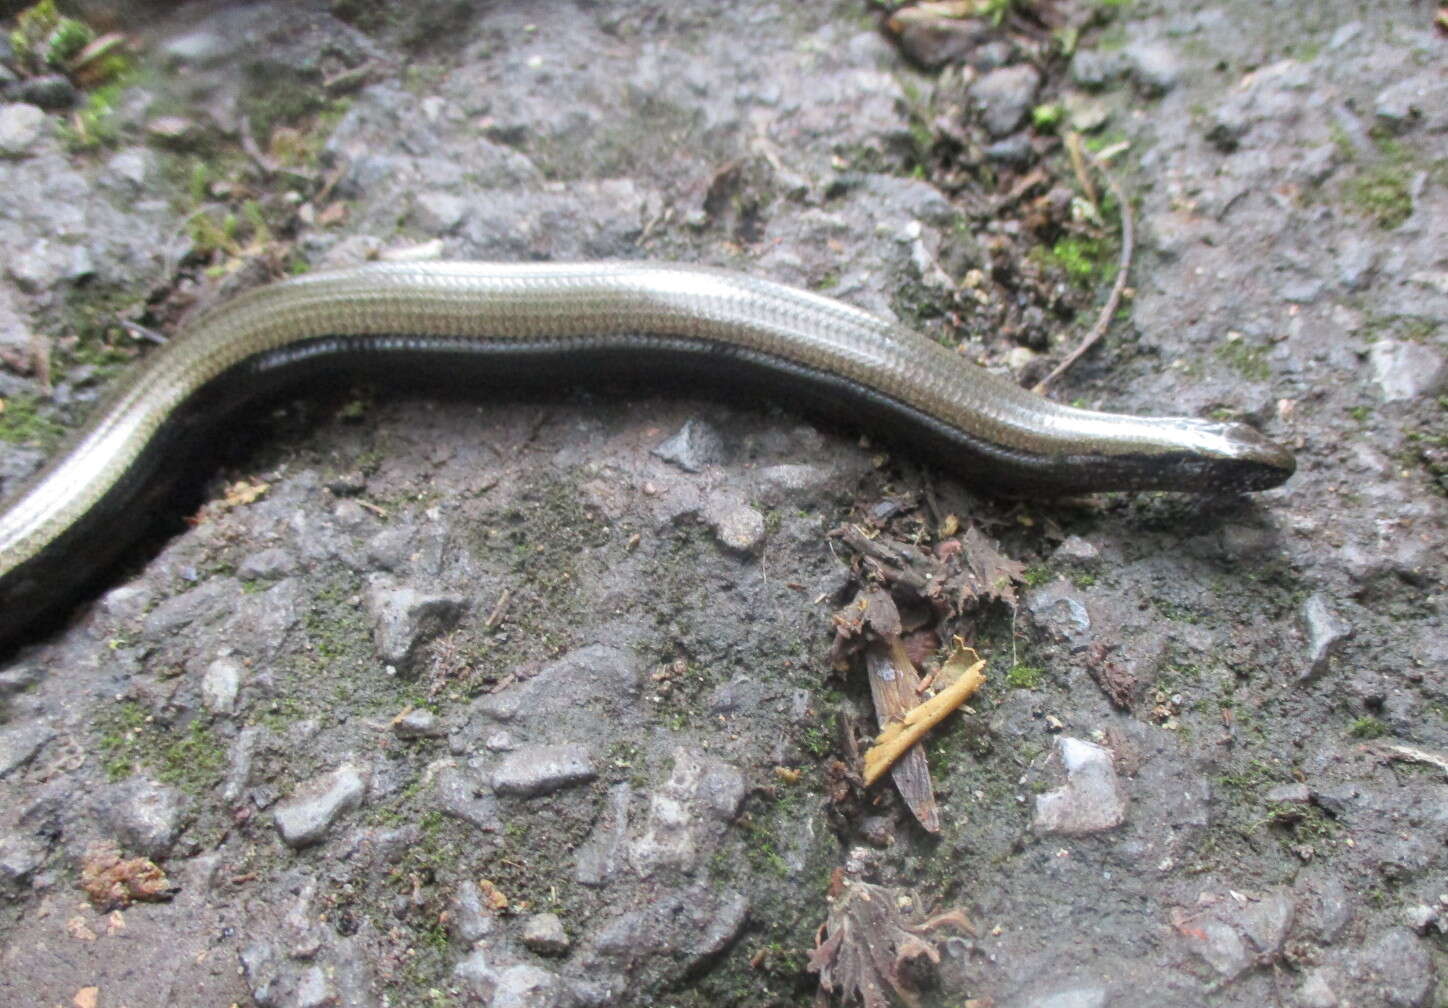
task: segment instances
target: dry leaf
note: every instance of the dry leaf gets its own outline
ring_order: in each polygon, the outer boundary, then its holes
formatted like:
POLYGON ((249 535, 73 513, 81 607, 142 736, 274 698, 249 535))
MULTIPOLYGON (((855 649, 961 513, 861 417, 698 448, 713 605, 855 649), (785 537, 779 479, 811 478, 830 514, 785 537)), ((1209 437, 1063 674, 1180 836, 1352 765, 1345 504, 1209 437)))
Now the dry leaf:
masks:
POLYGON ((983 661, 974 649, 964 644, 959 636, 953 639, 952 651, 936 674, 933 686, 937 692, 943 692, 967 674, 974 675, 978 667, 983 661))
POLYGON ((974 935, 974 927, 959 908, 921 921, 905 915, 900 907, 917 905, 902 891, 863 882, 837 874, 831 886, 828 918, 816 934, 816 946, 809 956, 809 970, 819 973, 821 990, 838 995, 846 1005, 858 999, 864 1008, 891 1008, 891 995, 913 1008, 919 1001, 902 969, 909 964, 923 960, 935 964, 940 961, 936 940, 926 936, 937 929, 949 927, 974 935))
POLYGON ((1004 556, 992 542, 972 526, 963 537, 963 558, 965 567, 961 590, 960 603, 962 610, 972 603, 983 603, 997 598, 1014 607, 1017 601, 1014 585, 1024 580, 1025 564, 1004 556))
POLYGON ((97 842, 88 848, 82 862, 80 886, 100 910, 124 908, 134 901, 162 901, 170 899, 175 891, 163 871, 151 861, 144 858, 122 859, 116 846, 108 842, 97 842))
POLYGON ((507 910, 509 906, 509 901, 505 894, 493 883, 489 880, 483 878, 478 884, 483 896, 485 904, 495 912, 501 913, 507 910))
POLYGON ((80 988, 73 999, 74 1008, 97 1008, 98 1002, 98 987, 92 986, 80 988))
POLYGON ((68 919, 66 925, 67 933, 74 939, 85 941, 95 941, 97 936, 82 916, 76 915, 68 919))
POLYGON ((270 487, 268 483, 259 480, 249 481, 240 480, 232 483, 226 487, 222 498, 218 503, 220 507, 227 510, 253 503, 266 493, 270 487))
POLYGON ((833 666, 842 669, 848 667, 848 656, 856 651, 870 639, 889 639, 898 637, 903 629, 899 611, 889 593, 879 587, 871 587, 859 592, 851 603, 833 615, 836 637, 830 654, 833 666))
MULTIPOLYGON (((863 779, 868 786, 894 766, 897 760, 919 742, 927 732, 972 696, 985 680, 981 672, 985 664, 972 649, 960 645, 957 639, 956 651, 947 663, 947 667, 953 666, 950 684, 933 697, 906 712, 902 718, 884 725, 874 745, 865 753, 863 761, 863 779)), ((933 832, 938 830, 938 824, 933 829, 922 820, 922 824, 933 832)))

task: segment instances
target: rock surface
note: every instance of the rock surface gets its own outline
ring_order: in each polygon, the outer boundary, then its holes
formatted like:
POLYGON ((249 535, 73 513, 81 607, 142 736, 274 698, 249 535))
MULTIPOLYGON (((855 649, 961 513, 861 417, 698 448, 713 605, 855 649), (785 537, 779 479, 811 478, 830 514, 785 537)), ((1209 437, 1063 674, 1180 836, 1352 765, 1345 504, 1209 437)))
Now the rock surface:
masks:
POLYGON ((1067 779, 1062 787, 1036 797, 1034 827, 1040 833, 1085 834, 1114 828, 1122 822, 1126 813, 1126 799, 1116 773, 1113 759, 1109 751, 1092 743, 1067 737, 1057 738, 1057 751, 1067 779))
POLYGON ((346 765, 304 784, 294 795, 278 805, 274 817, 278 831, 286 844, 294 848, 302 848, 322 841, 337 818, 359 806, 366 792, 366 777, 356 767, 346 765))
POLYGON ((0 35, 0 493, 13 492, 125 372, 198 313, 268 278, 379 259, 656 259, 724 267, 812 289, 913 328, 1023 385, 1037 380, 1086 330, 1115 270, 1117 214, 1080 190, 1060 130, 1088 130, 1139 213, 1129 296, 1100 344, 1052 387, 1057 401, 1119 411, 1246 420, 1294 448, 1299 472, 1284 488, 1244 498, 1167 495, 1001 500, 852 417, 817 416, 792 394, 742 396, 721 371, 638 385, 605 368, 538 381, 460 374, 458 394, 336 379, 242 412, 209 441, 211 472, 156 509, 162 526, 85 602, 0 663, 0 1003, 125 1004, 791 1004, 810 996, 798 959, 826 914, 825 881, 846 860, 941 910, 963 903, 981 933, 944 944, 934 998, 1028 1006, 1436 1005, 1443 998, 1443 879, 1448 873, 1443 545, 1448 524, 1442 402, 1448 347, 1448 196, 1441 165, 1448 110, 1432 4, 1163 2, 1016 4, 1001 19, 925 16, 882 33, 874 6, 777 0, 397 5, 270 3, 87 5, 138 42, 139 73, 103 94, 51 67, 24 66, 0 35), (988 659, 986 688, 926 740, 943 829, 925 837, 887 785, 853 791, 841 724, 861 740, 877 728, 859 669, 831 672, 832 618, 862 576, 832 532, 848 523, 945 553, 976 527, 1024 568, 1016 598, 935 627, 931 585, 899 600, 926 669, 957 633, 988 659), (124 931, 72 887, 94 839, 156 859, 176 891, 123 910, 124 931), (1066 18, 1043 27, 1023 7, 1066 18))

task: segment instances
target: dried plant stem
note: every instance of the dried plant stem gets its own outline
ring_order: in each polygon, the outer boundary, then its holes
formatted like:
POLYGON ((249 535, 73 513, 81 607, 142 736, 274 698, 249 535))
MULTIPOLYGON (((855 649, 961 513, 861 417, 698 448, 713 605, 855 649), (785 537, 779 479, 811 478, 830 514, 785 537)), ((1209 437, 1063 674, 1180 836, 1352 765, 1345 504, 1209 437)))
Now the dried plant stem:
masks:
MULTIPOLYGON (((1134 219, 1131 207, 1122 188, 1100 159, 1083 147, 1077 134, 1070 134, 1068 146, 1074 164, 1079 159, 1086 159, 1098 171, 1117 202, 1121 216, 1121 248, 1118 270, 1112 289, 1093 327, 1076 347, 1044 378, 1034 386, 1033 391, 1043 395, 1049 384, 1061 375, 1097 343, 1105 333, 1118 307, 1125 288, 1134 252, 1134 219)), ((1089 195, 1093 192, 1083 177, 1083 187, 1089 195)))
POLYGON ((984 661, 977 661, 957 680, 939 694, 910 710, 901 721, 887 725, 864 755, 864 779, 867 786, 879 779, 899 757, 913 746, 933 727, 972 696, 984 682, 984 661))

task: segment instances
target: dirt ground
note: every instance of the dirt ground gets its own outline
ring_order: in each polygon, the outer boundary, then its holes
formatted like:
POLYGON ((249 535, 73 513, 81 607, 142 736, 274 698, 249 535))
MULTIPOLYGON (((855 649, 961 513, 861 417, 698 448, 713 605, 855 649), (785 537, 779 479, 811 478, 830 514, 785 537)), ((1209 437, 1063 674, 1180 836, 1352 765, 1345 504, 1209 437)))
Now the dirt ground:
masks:
POLYGON ((1136 236, 1124 295, 1103 341, 1051 388, 1053 398, 1116 411, 1246 419, 1297 452, 1298 473, 1282 488, 1242 498, 1155 494, 1019 501, 920 462, 909 445, 746 396, 589 381, 509 395, 434 394, 343 382, 251 409, 214 440, 206 471, 91 601, 0 663, 0 1003, 19 1006, 808 1005, 817 995, 817 928, 855 912, 856 981, 902 982, 929 1006, 1448 1006, 1448 534, 1448 17, 1432 2, 1037 0, 892 10, 861 3, 334 2, 80 6, 78 21, 9 21, 0 64, 0 493, 11 493, 130 364, 201 308, 270 278, 381 257, 534 260, 645 258, 725 266, 823 292, 909 324, 1000 373, 1035 382, 1089 330, 1117 275, 1123 207, 1085 159, 1100 158, 1125 195, 1136 236), (1011 588, 905 616, 917 663, 934 670, 959 636, 987 659, 985 688, 925 741, 941 828, 924 831, 888 781, 862 790, 851 762, 876 728, 864 662, 833 663, 837 619, 862 587, 899 578, 849 545, 853 526, 933 572, 981 555, 1011 572, 1011 588), (909 928, 951 909, 971 922, 929 931, 898 971, 881 904, 909 928), (78 55, 109 30, 130 40, 126 60, 78 55))

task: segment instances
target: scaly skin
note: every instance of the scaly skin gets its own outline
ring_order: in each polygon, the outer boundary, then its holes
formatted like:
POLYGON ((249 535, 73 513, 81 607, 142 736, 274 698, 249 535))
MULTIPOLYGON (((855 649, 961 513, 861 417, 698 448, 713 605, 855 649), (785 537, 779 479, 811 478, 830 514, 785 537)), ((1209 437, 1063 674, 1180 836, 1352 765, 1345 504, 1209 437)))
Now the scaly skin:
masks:
POLYGON ((0 511, 0 646, 20 635, 37 617, 67 602, 122 546, 120 530, 166 465, 167 446, 209 413, 207 395, 223 389, 232 405, 297 373, 333 366, 389 374, 416 370, 453 373, 474 369, 492 385, 511 368, 589 376, 593 369, 681 373, 793 390, 829 411, 880 421, 913 446, 985 489, 1055 493, 1155 489, 1214 492, 1263 489, 1283 483, 1295 469, 1291 454, 1247 426, 1183 418, 1146 418, 1076 409, 1051 402, 989 374, 929 339, 835 300, 763 280, 713 269, 634 263, 523 264, 421 263, 372 265, 296 278, 251 291, 214 311, 153 355, 101 405, 61 452, 0 511))

